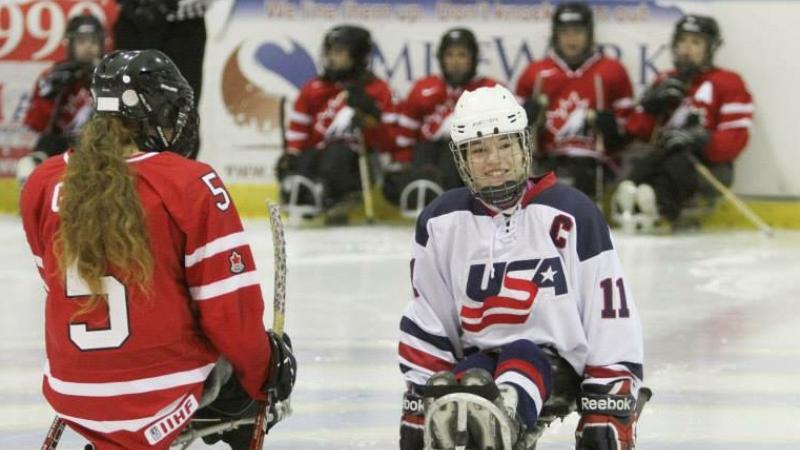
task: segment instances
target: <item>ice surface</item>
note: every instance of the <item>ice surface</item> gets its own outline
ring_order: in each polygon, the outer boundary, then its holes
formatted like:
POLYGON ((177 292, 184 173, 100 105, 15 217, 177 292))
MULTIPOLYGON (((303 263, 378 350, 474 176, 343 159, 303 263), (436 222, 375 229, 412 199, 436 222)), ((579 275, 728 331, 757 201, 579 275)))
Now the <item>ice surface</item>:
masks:
MULTIPOLYGON (((638 449, 680 450, 794 450, 800 447, 800 309, 800 232, 780 232, 771 240, 754 233, 698 234, 666 237, 615 236, 628 282, 641 312, 645 337, 645 382, 656 393, 640 421, 638 449)), ((409 268, 412 228, 378 226, 323 229, 287 229, 288 281, 286 328, 292 337, 300 363, 298 383, 293 398, 295 414, 273 430, 264 447, 271 449, 396 449, 403 382, 395 360, 397 326, 403 306, 410 299, 409 268)), ((40 394, 43 354, 43 291, 18 219, 6 216, 0 219, 0 281, 3 312, 0 317, 0 449, 38 449, 54 415, 40 394)), ((272 286, 270 235, 265 220, 245 223, 269 299, 272 286)), ((539 450, 573 448, 574 416, 554 425, 539 442, 539 450)), ((80 449, 84 443, 76 434, 66 432, 60 449, 80 449)))

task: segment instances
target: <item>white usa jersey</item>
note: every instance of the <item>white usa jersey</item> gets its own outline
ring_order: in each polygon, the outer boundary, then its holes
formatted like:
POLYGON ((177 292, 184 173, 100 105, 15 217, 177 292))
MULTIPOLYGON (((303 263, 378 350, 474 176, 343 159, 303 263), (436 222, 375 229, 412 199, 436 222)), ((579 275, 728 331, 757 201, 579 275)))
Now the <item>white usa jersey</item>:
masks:
POLYGON ((591 200, 576 189, 558 184, 553 173, 529 181, 529 186, 518 207, 508 214, 494 214, 465 188, 451 190, 440 196, 423 211, 417 223, 411 269, 414 298, 406 308, 400 325, 399 362, 408 382, 422 386, 433 372, 451 369, 458 360, 476 350, 492 349, 523 338, 553 348, 583 376, 583 383, 606 383, 618 379, 630 379, 636 393, 643 377, 643 349, 641 324, 633 296, 629 289, 606 222, 591 200))

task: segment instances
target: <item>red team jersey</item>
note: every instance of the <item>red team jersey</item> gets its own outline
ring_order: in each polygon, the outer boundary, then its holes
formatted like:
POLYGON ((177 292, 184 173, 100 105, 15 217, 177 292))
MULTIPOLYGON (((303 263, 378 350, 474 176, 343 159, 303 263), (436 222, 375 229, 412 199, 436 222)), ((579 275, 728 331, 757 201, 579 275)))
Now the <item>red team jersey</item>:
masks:
POLYGON ((112 266, 104 280, 107 302, 88 314, 76 314, 89 289, 72 269, 62 279, 53 250, 54 237, 59 227, 58 197, 71 151, 43 162, 25 183, 21 201, 21 211, 27 239, 47 292, 45 323, 47 361, 42 392, 57 413, 99 449, 166 449, 197 408, 204 382, 220 355, 227 357, 243 387, 255 399, 266 398, 260 389, 267 378, 270 348, 263 323, 263 301, 254 262, 235 208, 219 176, 207 165, 168 152, 140 154, 127 159, 135 175, 137 190, 144 210, 154 264, 152 291, 148 296, 134 286, 123 285, 112 266))
POLYGON ((472 91, 481 87, 490 87, 500 83, 488 77, 477 77, 460 87, 452 87, 439 75, 431 75, 417 81, 412 88, 405 101, 398 106, 397 122, 396 122, 394 143, 398 150, 398 160, 405 162, 410 161, 413 148, 416 143, 450 139, 449 132, 449 119, 454 109, 456 102, 463 92, 472 91))
MULTIPOLYGON (((336 83, 317 77, 306 83, 301 90, 293 109, 289 116, 289 125, 285 136, 288 151, 295 152, 315 148, 324 148, 333 138, 325 135, 339 114, 347 107, 346 96, 346 86, 341 83, 336 83)), ((394 118, 394 105, 391 90, 387 83, 380 79, 374 77, 363 87, 366 94, 374 100, 377 106, 382 112, 382 124, 365 130, 364 135, 365 143, 369 148, 386 152, 391 150, 391 142, 388 128, 383 123, 391 123, 394 118)), ((353 136, 335 136, 344 140, 353 136)))
MULTIPOLYGON (((710 133, 710 139, 704 151, 705 159, 712 163, 722 163, 731 162, 741 153, 748 141, 754 107, 752 98, 740 76, 734 72, 719 68, 713 68, 695 77, 690 84, 682 104, 661 125, 668 128, 677 128, 685 126, 688 118, 694 114, 699 116, 701 122, 710 133)), ((656 117, 646 113, 638 106, 627 124, 628 133, 644 140, 649 140, 658 121, 656 117)), ((670 76, 674 76, 676 72, 669 72, 659 77, 656 83, 670 76)))
MULTIPOLYGON (((64 91, 61 108, 57 118, 55 119, 53 131, 64 136, 76 135, 82 126, 88 119, 92 110, 93 102, 91 93, 82 81, 76 81, 64 87, 64 91)), ((51 98, 41 97, 41 86, 52 70, 54 66, 41 73, 35 84, 33 92, 24 122, 31 130, 41 133, 45 131, 56 107, 55 96, 51 98)))
POLYGON ((556 55, 552 54, 541 60, 531 63, 522 74, 517 83, 516 93, 523 101, 532 97, 537 86, 542 90, 535 95, 545 94, 549 100, 538 142, 538 148, 545 153, 565 154, 571 156, 595 156, 597 136, 593 130, 585 125, 588 111, 604 109, 613 111, 620 125, 623 126, 634 105, 632 98, 632 87, 626 71, 619 61, 596 53, 585 61, 583 65, 576 70, 572 70, 556 55), (600 82, 602 98, 598 98, 595 78, 600 82))

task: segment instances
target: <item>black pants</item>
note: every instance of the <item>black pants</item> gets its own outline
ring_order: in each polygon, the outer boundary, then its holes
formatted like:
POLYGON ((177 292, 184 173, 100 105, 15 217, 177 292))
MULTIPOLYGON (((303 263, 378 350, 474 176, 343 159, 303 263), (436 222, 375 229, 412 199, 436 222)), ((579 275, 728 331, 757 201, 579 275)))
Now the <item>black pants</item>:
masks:
MULTIPOLYGON (((383 190, 384 196, 387 200, 395 205, 399 204, 402 191, 407 185, 416 180, 425 179, 437 184, 444 191, 458 187, 465 186, 458 172, 453 155, 447 142, 443 141, 419 143, 415 146, 411 164, 398 171, 385 174, 383 190)), ((433 200, 435 194, 428 192, 430 197, 426 198, 426 204, 433 200)))
POLYGON ((289 167, 282 169, 280 163, 277 173, 279 181, 290 175, 301 175, 314 181, 324 184, 324 206, 329 206, 337 202, 350 193, 360 191, 361 183, 358 161, 358 154, 347 145, 343 143, 333 143, 322 149, 311 149, 302 151, 289 167))
MULTIPOLYGON (((536 159, 535 173, 542 173, 550 171, 555 172, 559 180, 576 188, 591 198, 595 198, 596 192, 597 166, 598 162, 595 158, 585 157, 577 157, 545 155, 536 159)), ((609 170, 603 172, 604 178, 608 178, 612 175, 609 170)), ((606 179, 602 181, 605 183, 606 179)))
MULTIPOLYGON (((655 191, 660 214, 671 221, 678 218, 682 209, 690 198, 698 194, 714 197, 718 195, 711 185, 704 181, 697 172, 691 159, 683 152, 676 152, 666 153, 661 150, 657 150, 634 163, 630 179, 637 184, 645 183, 651 185, 655 191)), ((731 162, 720 164, 706 164, 713 175, 726 186, 731 186, 733 179, 733 167, 731 162)))

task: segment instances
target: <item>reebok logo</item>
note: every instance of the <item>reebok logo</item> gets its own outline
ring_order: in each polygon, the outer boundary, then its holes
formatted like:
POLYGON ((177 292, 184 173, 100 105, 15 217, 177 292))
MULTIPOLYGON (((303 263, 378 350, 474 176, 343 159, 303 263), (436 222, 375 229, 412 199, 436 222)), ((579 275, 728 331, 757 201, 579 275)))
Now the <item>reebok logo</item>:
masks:
POLYGON ((630 397, 622 399, 614 399, 610 398, 606 399, 595 399, 583 397, 581 400, 581 407, 583 411, 610 411, 627 412, 633 410, 633 402, 630 397))

